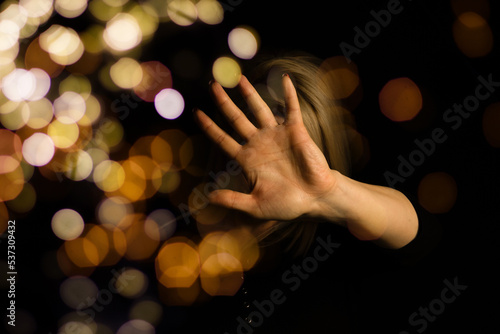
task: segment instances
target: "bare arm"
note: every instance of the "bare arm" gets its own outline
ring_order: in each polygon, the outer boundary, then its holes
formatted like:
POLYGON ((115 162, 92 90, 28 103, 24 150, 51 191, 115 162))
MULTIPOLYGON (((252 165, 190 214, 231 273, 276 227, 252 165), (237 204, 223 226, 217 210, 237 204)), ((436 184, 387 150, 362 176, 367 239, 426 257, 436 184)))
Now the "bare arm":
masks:
POLYGON ((371 240, 384 247, 399 248, 407 244, 415 237, 418 226, 418 220, 414 208, 405 196, 394 189, 362 183, 349 178, 330 168, 323 154, 310 137, 303 123, 300 107, 295 89, 289 77, 284 75, 283 84, 286 108, 286 118, 284 124, 278 124, 269 108, 245 77, 240 80, 239 89, 254 114, 258 124, 252 124, 245 115, 231 100, 218 83, 212 83, 211 88, 216 104, 232 126, 245 140, 245 144, 241 145, 225 132, 202 111, 196 110, 195 115, 203 131, 232 158, 238 161, 251 188, 249 194, 226 189, 213 191, 210 196, 211 203, 242 211, 262 220, 292 220, 305 217, 336 223, 346 226, 353 235, 362 240, 371 240))

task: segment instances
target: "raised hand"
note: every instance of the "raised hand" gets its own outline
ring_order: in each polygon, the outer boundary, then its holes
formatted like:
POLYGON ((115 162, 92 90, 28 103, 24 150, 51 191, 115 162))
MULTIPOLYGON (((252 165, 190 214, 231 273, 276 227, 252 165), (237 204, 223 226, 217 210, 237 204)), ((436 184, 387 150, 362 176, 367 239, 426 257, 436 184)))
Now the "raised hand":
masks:
POLYGON ((196 110, 195 114, 203 131, 233 159, 241 165, 251 192, 246 193, 225 189, 213 191, 210 195, 210 201, 214 204, 245 212, 256 218, 268 220, 291 220, 303 216, 314 215, 323 198, 331 194, 337 183, 337 172, 331 170, 322 152, 312 140, 303 123, 298 97, 290 77, 285 74, 282 79, 286 113, 285 121, 280 125, 273 113, 246 78, 242 76, 238 86, 241 93, 255 117, 257 124, 253 124, 228 96, 218 82, 211 83, 211 88, 216 104, 234 129, 244 139, 245 144, 241 145, 223 130, 201 110, 196 110))

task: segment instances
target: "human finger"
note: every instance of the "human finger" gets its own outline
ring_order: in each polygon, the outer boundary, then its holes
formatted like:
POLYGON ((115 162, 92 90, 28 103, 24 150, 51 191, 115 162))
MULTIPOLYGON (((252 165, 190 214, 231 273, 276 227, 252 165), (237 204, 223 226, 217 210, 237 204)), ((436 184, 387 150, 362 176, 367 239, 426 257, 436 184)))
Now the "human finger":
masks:
POLYGON ((266 103, 245 76, 242 76, 239 83, 239 88, 241 93, 248 105, 250 109, 254 114, 257 121, 261 127, 271 126, 275 126, 278 124, 272 112, 266 103))
POLYGON ((236 158, 237 154, 241 149, 241 145, 238 143, 229 135, 223 130, 207 115, 199 109, 195 109, 195 115, 202 130, 206 133, 208 137, 224 150, 231 158, 236 158))
POLYGON ((292 124, 296 123, 297 124, 302 123, 302 117, 299 103, 297 93, 289 75, 285 73, 283 76, 282 80, 284 95, 286 111, 286 117, 285 122, 288 124, 292 124))
POLYGON ((212 94, 215 100, 217 107, 219 108, 230 124, 244 139, 248 139, 258 130, 250 121, 246 116, 234 103, 219 83, 213 82, 210 86, 212 94))

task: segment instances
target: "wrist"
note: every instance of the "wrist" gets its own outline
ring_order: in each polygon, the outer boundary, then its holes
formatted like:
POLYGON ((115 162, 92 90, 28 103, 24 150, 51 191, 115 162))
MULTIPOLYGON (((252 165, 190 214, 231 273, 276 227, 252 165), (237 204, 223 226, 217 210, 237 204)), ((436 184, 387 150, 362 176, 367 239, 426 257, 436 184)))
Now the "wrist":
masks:
POLYGON ((314 217, 322 221, 334 223, 345 226, 348 220, 354 219, 353 213, 350 207, 349 198, 349 188, 350 190, 349 182, 353 181, 336 170, 331 170, 331 176, 334 181, 330 182, 331 186, 327 192, 316 198, 311 208, 310 216, 314 217))

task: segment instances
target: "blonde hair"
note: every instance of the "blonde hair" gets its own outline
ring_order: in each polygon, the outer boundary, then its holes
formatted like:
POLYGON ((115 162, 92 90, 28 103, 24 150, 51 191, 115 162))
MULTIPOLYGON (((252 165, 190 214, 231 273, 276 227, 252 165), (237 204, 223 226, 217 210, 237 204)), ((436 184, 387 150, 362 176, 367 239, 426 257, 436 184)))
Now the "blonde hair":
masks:
MULTIPOLYGON (((282 115, 286 112, 284 103, 279 91, 281 86, 272 84, 277 81, 273 77, 281 78, 282 73, 286 73, 291 77, 295 87, 300 105, 304 124, 312 139, 324 154, 330 167, 346 175, 350 175, 350 157, 345 125, 353 121, 346 112, 338 106, 338 102, 332 98, 333 87, 322 78, 326 77, 320 71, 321 60, 311 56, 298 55, 273 58, 262 61, 258 66, 251 71, 250 80, 254 85, 275 115, 282 115)), ((286 252, 292 252, 294 256, 304 256, 313 242, 318 224, 317 222, 304 222, 300 223, 288 221, 280 221, 256 236, 262 245, 287 240, 285 247, 286 252)), ((252 118, 251 112, 246 110, 248 117, 252 118)))

